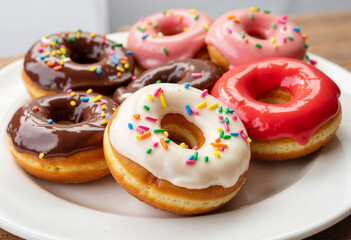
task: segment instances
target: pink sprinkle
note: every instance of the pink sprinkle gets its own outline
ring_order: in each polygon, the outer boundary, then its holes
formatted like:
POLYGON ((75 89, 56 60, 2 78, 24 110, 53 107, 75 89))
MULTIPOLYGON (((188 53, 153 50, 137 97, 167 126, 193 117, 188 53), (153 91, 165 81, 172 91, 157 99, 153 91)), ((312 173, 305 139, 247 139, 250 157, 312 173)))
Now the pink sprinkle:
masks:
POLYGON ((65 92, 68 94, 69 94, 74 90, 70 89, 69 89, 65 92))
POLYGON ((154 118, 146 116, 145 119, 151 121, 156 122, 157 120, 158 119, 154 118))
POLYGON ((68 48, 64 45, 61 45, 60 48, 62 48, 66 49, 68 48))
POLYGON ((286 43, 287 42, 287 38, 285 36, 283 39, 283 43, 286 43))
POLYGON ((231 29, 227 27, 226 29, 229 34, 233 33, 232 32, 232 30, 231 29))
POLYGON ((286 20, 282 19, 278 19, 277 22, 281 24, 286 24, 286 20))
POLYGON ((317 61, 310 59, 309 58, 309 63, 312 65, 316 65, 317 63, 317 61))
POLYGON ((190 165, 195 164, 195 161, 193 160, 188 160, 184 163, 190 165))
POLYGON ((140 20, 141 21, 145 21, 146 18, 144 17, 140 17, 139 21, 140 20))
POLYGON ((141 125, 138 126, 138 127, 144 130, 148 131, 149 129, 149 127, 141 125))
POLYGON ((242 133, 240 133, 240 136, 245 140, 248 138, 246 134, 242 133))
POLYGON ((198 115, 199 112, 197 110, 191 109, 191 112, 196 115, 198 115))
POLYGON ((285 26, 284 25, 283 30, 286 30, 288 28, 285 26))
POLYGON ((285 13, 285 15, 282 15, 281 18, 285 20, 287 20, 287 16, 288 17, 285 13))
POLYGON ((223 120, 223 116, 219 116, 221 115, 218 116, 219 120, 223 120))
POLYGON ((159 87, 154 93, 153 95, 155 96, 159 96, 158 95, 161 90, 161 87, 159 87))
POLYGON ((237 120, 237 116, 234 114, 232 114, 232 118, 233 120, 237 120))
POLYGON ((227 123, 228 122, 224 122, 224 128, 228 133, 229 131, 229 127, 227 123))
POLYGON ((153 145, 154 149, 155 148, 158 146, 158 142, 155 142, 153 145))
POLYGON ((192 76, 194 78, 198 78, 202 77, 202 74, 200 73, 192 73, 191 77, 192 76))
POLYGON ((199 147, 195 146, 194 145, 193 150, 197 151, 199 149, 197 148, 199 147))
POLYGON ((105 39, 102 39, 101 42, 101 44, 105 44, 105 39))
POLYGON ((139 128, 136 128, 136 130, 139 134, 143 134, 145 132, 139 128))
POLYGON ((218 147, 219 151, 224 151, 224 147, 219 147, 219 149, 218 147))
POLYGON ((135 80, 138 78, 136 76, 131 76, 133 77, 130 79, 135 80))
POLYGON ((112 48, 108 49, 110 55, 114 55, 114 52, 112 48))
POLYGON ((205 97, 208 92, 208 90, 207 89, 203 90, 203 92, 201 94, 202 99, 204 97, 205 97))
POLYGON ((239 130, 238 133, 241 134, 243 133, 243 130, 239 130))
POLYGON ((37 51, 39 52, 43 52, 43 48, 38 48, 37 51))

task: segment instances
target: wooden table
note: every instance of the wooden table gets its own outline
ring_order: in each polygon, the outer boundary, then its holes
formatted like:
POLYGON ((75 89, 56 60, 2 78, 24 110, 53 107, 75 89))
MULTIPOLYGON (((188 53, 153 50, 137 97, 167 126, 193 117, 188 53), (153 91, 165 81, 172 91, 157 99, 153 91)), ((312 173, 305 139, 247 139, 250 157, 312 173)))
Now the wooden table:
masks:
MULTIPOLYGON (((289 19, 293 21, 301 28, 302 32, 309 36, 307 42, 310 46, 308 50, 309 52, 314 53, 335 63, 351 71, 351 11, 347 11, 345 12, 324 13, 296 15, 289 16, 289 19)), ((309 240, 332 239, 351 239, 351 214, 349 217, 329 228, 308 238, 309 240)), ((22 239, 9 233, 2 229, 0 229, 0 239, 13 240, 22 239)), ((1 68, 23 56, 19 56, 15 57, 0 59, 0 68, 1 68)))

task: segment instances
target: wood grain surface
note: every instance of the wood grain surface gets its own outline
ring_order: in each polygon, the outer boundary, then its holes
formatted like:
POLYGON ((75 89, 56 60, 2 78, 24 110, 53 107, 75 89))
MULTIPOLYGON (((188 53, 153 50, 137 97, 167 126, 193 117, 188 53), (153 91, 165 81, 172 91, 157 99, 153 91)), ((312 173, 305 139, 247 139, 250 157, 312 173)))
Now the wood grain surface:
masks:
MULTIPOLYGON (((337 64, 350 71, 351 71, 351 11, 347 11, 343 12, 337 12, 325 13, 311 14, 293 15, 289 16, 290 20, 300 27, 303 33, 309 35, 307 42, 309 46, 308 51, 327 59, 337 64)), ((351 239, 351 215, 342 221, 327 229, 308 238, 308 240, 327 240, 332 239, 336 240, 347 239, 351 239)), ((0 240, 15 240, 22 239, 0 228, 0 240)), ((16 57, 0 58, 0 68, 2 68, 8 64, 24 56, 14 56, 16 57)))

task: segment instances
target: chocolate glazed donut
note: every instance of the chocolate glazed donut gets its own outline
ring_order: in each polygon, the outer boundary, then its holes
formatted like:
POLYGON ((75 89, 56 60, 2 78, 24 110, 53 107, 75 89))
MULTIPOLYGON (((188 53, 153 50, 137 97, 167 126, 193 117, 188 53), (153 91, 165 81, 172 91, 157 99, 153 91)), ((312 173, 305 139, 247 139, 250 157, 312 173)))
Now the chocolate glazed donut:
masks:
POLYGON ((193 87, 203 90, 203 89, 207 89, 210 91, 217 80, 222 76, 222 72, 220 70, 215 64, 211 62, 206 60, 194 59, 187 59, 189 60, 172 61, 166 64, 155 67, 148 70, 144 72, 135 80, 131 82, 125 87, 119 87, 115 92, 113 98, 116 101, 121 104, 122 102, 134 92, 143 87, 160 81, 163 83, 175 83, 182 84, 189 83, 193 87))
POLYGON ((55 182, 70 183, 81 183, 96 180, 109 174, 102 148, 104 130, 117 105, 113 100, 107 97, 93 93, 89 94, 82 92, 71 92, 70 94, 64 93, 43 96, 32 101, 19 108, 13 116, 7 128, 7 132, 9 139, 10 151, 16 160, 27 172, 36 177, 55 182))
POLYGON ((119 85, 125 84, 130 80, 133 75, 134 67, 134 61, 131 52, 127 51, 121 44, 113 42, 105 38, 105 35, 98 35, 94 33, 86 33, 77 31, 56 34, 44 37, 33 45, 26 54, 24 60, 24 67, 22 73, 22 77, 29 93, 33 97, 37 97, 53 93, 64 92, 69 89, 78 90, 86 90, 91 88, 96 92, 107 94, 112 94, 119 85))

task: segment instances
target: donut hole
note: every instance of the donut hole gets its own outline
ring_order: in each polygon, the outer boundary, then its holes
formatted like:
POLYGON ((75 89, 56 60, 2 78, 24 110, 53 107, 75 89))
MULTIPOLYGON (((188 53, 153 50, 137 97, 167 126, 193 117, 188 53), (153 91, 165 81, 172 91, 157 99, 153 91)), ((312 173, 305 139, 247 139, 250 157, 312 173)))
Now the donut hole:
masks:
POLYGON ((189 27, 188 24, 185 23, 185 19, 181 22, 178 21, 179 17, 176 17, 174 16, 164 21, 159 22, 159 24, 155 30, 156 30, 157 34, 163 33, 161 34, 164 36, 171 36, 179 34, 184 32, 184 29, 189 27))
POLYGON ((205 138, 202 131, 194 124, 190 122, 181 114, 169 113, 164 116, 161 121, 161 128, 165 129, 169 134, 168 138, 175 143, 179 145, 184 142, 190 150, 191 149, 196 146, 199 150, 205 141, 205 138))
POLYGON ((246 31, 247 34, 254 38, 264 40, 268 39, 267 35, 263 32, 261 32, 256 30, 254 31, 246 31))
POLYGON ((290 92, 286 90, 278 88, 276 88, 274 89, 269 91, 259 96, 256 100, 260 102, 272 104, 279 104, 287 102, 291 100, 292 96, 290 92))
POLYGON ((66 45, 67 49, 67 52, 73 62, 80 64, 89 64, 96 63, 102 60, 103 56, 103 50, 101 47, 102 44, 98 44, 94 42, 87 44, 87 40, 83 38, 79 39, 74 42, 66 45))

